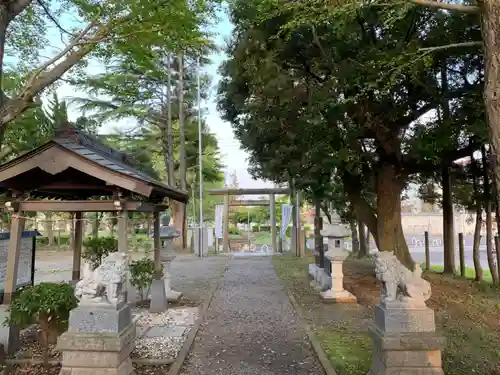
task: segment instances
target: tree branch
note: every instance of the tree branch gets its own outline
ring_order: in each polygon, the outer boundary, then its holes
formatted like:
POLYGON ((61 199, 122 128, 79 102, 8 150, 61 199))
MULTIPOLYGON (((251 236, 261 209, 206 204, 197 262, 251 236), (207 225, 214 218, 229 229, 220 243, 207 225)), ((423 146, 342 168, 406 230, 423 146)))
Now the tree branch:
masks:
POLYGON ((480 8, 477 6, 466 5, 445 3, 431 0, 406 0, 409 2, 418 5, 423 6, 434 9, 440 9, 452 11, 456 11, 464 13, 472 14, 476 14, 480 13, 480 8))
POLYGON ((37 0, 37 2, 43 10, 44 12, 47 16, 62 32, 74 37, 77 35, 73 33, 72 33, 68 31, 64 28, 62 26, 55 17, 51 14, 50 10, 46 7, 42 0, 37 0))
POLYGON ((422 52, 431 52, 455 48, 477 47, 481 47, 483 46, 483 42, 479 41, 473 41, 475 42, 470 42, 454 43, 446 45, 432 47, 420 48, 419 51, 422 52))

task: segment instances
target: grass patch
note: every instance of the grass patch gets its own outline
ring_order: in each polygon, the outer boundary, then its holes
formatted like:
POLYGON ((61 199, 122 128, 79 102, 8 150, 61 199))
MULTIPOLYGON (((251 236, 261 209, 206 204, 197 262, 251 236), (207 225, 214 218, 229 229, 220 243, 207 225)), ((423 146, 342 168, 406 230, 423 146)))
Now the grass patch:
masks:
MULTIPOLYGON (((322 304, 317 293, 309 287, 308 264, 313 262, 314 257, 297 258, 291 254, 272 258, 276 271, 280 278, 294 295, 305 317, 314 328, 320 341, 332 364, 339 375, 367 375, 371 361, 371 340, 368 333, 368 323, 374 320, 373 307, 380 302, 380 287, 374 276, 373 267, 368 260, 345 260, 344 265, 344 287, 358 297, 359 304, 355 306, 351 304, 322 304)), ((432 284, 432 295, 427 304, 436 312, 436 330, 447 338, 447 344, 442 353, 443 368, 445 375, 500 375, 500 288, 490 283, 484 282, 480 283, 458 276, 444 275, 436 272, 442 271, 441 267, 433 267, 432 272, 425 272, 424 277, 432 284)), ((474 277, 473 271, 469 270, 467 276, 474 277)))
POLYGON ((316 329, 316 333, 330 361, 339 375, 365 375, 370 367, 371 361, 372 344, 370 336, 365 332, 357 332, 347 329, 343 329, 335 331, 325 328, 316 329))
MULTIPOLYGON (((476 274, 474 268, 468 267, 466 267, 465 271, 465 278, 474 280, 476 274)), ((492 278, 491 273, 490 271, 485 269, 484 271, 483 269, 483 281, 488 283, 492 283, 492 278)), ((436 272, 443 272, 444 266, 431 266, 431 271, 436 272)), ((460 270, 458 268, 457 273, 458 276, 460 274, 460 270)))

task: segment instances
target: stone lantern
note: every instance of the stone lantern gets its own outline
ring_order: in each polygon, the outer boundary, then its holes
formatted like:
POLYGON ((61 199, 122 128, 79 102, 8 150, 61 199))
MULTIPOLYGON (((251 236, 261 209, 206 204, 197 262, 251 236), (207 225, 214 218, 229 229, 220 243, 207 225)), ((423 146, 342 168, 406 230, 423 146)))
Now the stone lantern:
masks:
POLYGON ((164 215, 161 217, 160 236, 161 245, 160 254, 160 260, 163 266, 164 280, 166 298, 170 302, 177 302, 182 295, 181 292, 174 291, 171 287, 171 263, 175 258, 174 245, 173 240, 182 234, 174 228, 170 226, 170 215, 164 215))
POLYGON ((326 270, 326 272, 330 271, 331 277, 331 288, 320 293, 320 296, 323 302, 356 302, 357 300, 355 296, 343 288, 343 263, 349 253, 344 247, 344 240, 349 234, 345 227, 339 223, 339 224, 325 226, 321 233, 322 236, 328 238, 328 250, 325 254, 326 261, 325 267, 329 266, 330 270, 326 270))

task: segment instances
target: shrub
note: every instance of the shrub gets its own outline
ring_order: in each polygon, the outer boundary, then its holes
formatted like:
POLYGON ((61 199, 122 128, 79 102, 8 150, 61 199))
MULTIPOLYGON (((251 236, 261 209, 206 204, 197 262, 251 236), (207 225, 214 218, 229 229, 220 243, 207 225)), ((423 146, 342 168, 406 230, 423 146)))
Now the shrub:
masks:
POLYGON ((147 228, 136 228, 135 230, 135 234, 141 234, 148 235, 148 231, 147 228))
POLYGON ((253 231, 251 232, 259 232, 259 226, 257 225, 253 225, 251 230, 253 231))
POLYGON ((312 227, 308 225, 305 225, 304 228, 304 230, 310 232, 312 229, 312 227))
POLYGON ((77 306, 78 301, 74 294, 74 290, 71 285, 63 283, 40 283, 40 284, 28 287, 22 290, 20 294, 16 296, 9 307, 9 315, 4 324, 7 325, 18 325, 22 327, 32 324, 39 324, 41 332, 40 339, 43 350, 43 359, 45 364, 48 364, 49 354, 49 344, 55 344, 59 335, 66 329, 70 311, 77 306))
MULTIPOLYGON (((155 266, 154 261, 146 257, 145 258, 132 262, 129 267, 131 275, 131 284, 136 288, 140 295, 141 300, 145 300, 149 294, 150 289, 153 281, 155 277, 155 266)), ((163 276, 163 269, 162 272, 161 276, 163 276)))
POLYGON ((229 230, 229 234, 237 235, 240 234, 240 230, 236 227, 230 227, 229 230))
POLYGON ((92 238, 87 238, 83 244, 85 248, 82 254, 82 258, 91 263, 94 268, 98 267, 101 263, 103 258, 112 253, 118 251, 118 242, 116 238, 112 237, 96 237, 92 238))

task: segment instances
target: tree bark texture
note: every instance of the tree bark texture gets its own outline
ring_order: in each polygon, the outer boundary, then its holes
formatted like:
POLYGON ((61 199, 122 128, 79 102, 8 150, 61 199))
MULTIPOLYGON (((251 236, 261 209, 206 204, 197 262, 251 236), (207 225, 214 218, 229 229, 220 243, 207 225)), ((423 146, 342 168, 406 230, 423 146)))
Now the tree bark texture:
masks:
POLYGON ((448 166, 444 166, 442 169, 442 184, 443 192, 442 196, 443 216, 443 238, 444 248, 443 255, 444 257, 443 262, 444 266, 443 273, 451 274, 455 273, 455 242, 454 219, 452 192, 452 187, 450 170, 448 166))
POLYGON ((360 240, 358 237, 358 229, 356 223, 356 221, 353 217, 349 222, 351 234, 352 246, 352 250, 353 254, 359 254, 360 248, 360 240))
POLYGON ((401 218, 401 193, 404 185, 394 166, 386 163, 379 167, 376 182, 377 204, 377 228, 378 246, 380 251, 389 251, 394 253, 403 265, 413 270, 415 265, 408 248, 402 227, 401 218))
POLYGON ((493 250, 492 220, 491 189, 488 159, 485 146, 483 145, 481 148, 481 154, 482 156, 483 168, 484 200, 486 216, 486 244, 487 258, 488 264, 492 277, 493 282, 498 285, 498 274, 496 264, 494 259, 493 250))
POLYGON ((478 171, 477 164, 475 160, 471 154, 472 169, 473 179, 473 185, 474 199, 476 211, 476 217, 474 233, 473 242, 473 261, 475 272, 475 281, 483 281, 483 271, 482 266, 480 260, 480 251, 479 249, 481 237, 482 217, 482 210, 481 199, 479 198, 478 183, 478 171))
POLYGON ((359 241, 360 245, 360 250, 358 254, 358 258, 362 258, 368 256, 369 252, 368 248, 367 235, 364 224, 362 221, 358 220, 359 241))
POLYGON ((323 225, 323 220, 321 214, 321 201, 316 199, 315 204, 315 214, 314 223, 315 251, 316 263, 320 268, 324 268, 324 259, 323 238, 321 232, 323 225))
POLYGON ((490 136, 490 143, 492 147, 492 155, 496 192, 497 200, 500 195, 500 92, 500 2, 497 0, 483 0, 478 2, 481 12, 481 23, 482 35, 484 46, 484 69, 485 83, 483 91, 483 95, 490 136))

